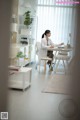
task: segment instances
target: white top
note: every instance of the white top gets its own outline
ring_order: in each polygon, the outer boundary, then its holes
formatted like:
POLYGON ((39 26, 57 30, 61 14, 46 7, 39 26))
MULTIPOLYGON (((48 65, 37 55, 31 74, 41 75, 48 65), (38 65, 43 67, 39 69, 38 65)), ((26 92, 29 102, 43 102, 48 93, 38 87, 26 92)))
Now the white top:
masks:
POLYGON ((47 57, 47 53, 48 47, 49 49, 51 45, 52 47, 52 45, 56 47, 60 46, 59 45, 55 45, 52 41, 52 40, 48 38, 48 46, 47 43, 46 36, 43 36, 45 37, 41 39, 41 43, 39 43, 38 48, 39 46, 38 55, 37 53, 39 61, 42 57, 43 58, 47 57))
POLYGON ((41 39, 41 48, 40 53, 41 57, 47 57, 47 49, 52 45, 54 45, 52 41, 50 40, 52 39, 48 39, 48 46, 47 43, 46 37, 45 37, 41 39))
POLYGON ((50 40, 49 38, 47 42, 46 37, 44 37, 43 39, 42 37, 41 44, 42 49, 46 49, 50 47, 52 45, 54 45, 52 41, 51 42, 51 38, 50 40), (48 44, 48 45, 47 46, 47 44, 48 44))
POLYGON ((51 48, 49 47, 53 45, 54 47, 58 47, 59 45, 58 44, 54 44, 51 39, 48 38, 48 44, 47 46, 47 41, 45 36, 43 39, 42 37, 41 44, 41 49, 40 53, 42 56, 43 57, 47 56, 47 52, 48 48, 51 48))
POLYGON ((51 39, 48 38, 48 42, 46 39, 46 35, 43 39, 42 37, 41 44, 42 49, 46 49, 51 47, 49 46, 59 47, 61 45, 57 44, 54 44, 51 39), (47 46, 47 44, 48 44, 48 45, 47 46))

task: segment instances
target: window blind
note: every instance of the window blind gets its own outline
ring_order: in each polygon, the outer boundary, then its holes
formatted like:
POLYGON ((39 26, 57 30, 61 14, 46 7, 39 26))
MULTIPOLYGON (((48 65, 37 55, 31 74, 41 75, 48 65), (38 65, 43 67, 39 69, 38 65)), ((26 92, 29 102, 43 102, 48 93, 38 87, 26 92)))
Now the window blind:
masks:
POLYGON ((58 43, 63 42, 66 44, 68 42, 69 38, 69 34, 71 33, 72 29, 73 13, 73 6, 60 6, 55 5, 55 3, 56 5, 55 0, 38 0, 38 10, 37 8, 38 24, 37 37, 37 41, 41 41, 41 36, 44 32, 47 29, 51 30, 51 39, 52 39, 54 43, 58 43))

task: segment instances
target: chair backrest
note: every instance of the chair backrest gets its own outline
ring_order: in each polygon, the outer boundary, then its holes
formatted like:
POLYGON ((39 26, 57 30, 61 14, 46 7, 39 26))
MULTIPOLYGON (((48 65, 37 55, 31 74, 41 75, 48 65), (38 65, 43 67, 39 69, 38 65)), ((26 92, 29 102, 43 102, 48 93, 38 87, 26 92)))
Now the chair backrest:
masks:
POLYGON ((44 65, 45 62, 43 61, 45 60, 47 56, 46 57, 46 52, 43 48, 42 50, 41 43, 40 42, 36 42, 36 52, 38 59, 38 65, 39 63, 43 65, 44 65), (43 57, 44 59, 41 61, 41 60, 43 57))
POLYGON ((38 53, 41 48, 41 43, 40 42, 36 42, 36 54, 38 54, 38 53))

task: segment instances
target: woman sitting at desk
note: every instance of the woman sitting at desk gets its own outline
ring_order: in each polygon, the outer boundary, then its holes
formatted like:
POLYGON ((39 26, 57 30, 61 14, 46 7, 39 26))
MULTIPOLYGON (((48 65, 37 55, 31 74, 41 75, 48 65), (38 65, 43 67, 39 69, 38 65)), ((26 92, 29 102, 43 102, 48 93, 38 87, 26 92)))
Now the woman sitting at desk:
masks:
POLYGON ((42 54, 46 55, 50 58, 52 58, 52 61, 48 61, 47 63, 51 69, 52 70, 53 70, 53 66, 52 68, 51 64, 53 60, 53 55, 54 57, 53 52, 54 51, 47 51, 47 48, 55 48, 53 47, 63 45, 63 43, 56 45, 51 41, 52 40, 48 38, 51 36, 51 31, 50 30, 46 30, 42 36, 41 42, 42 54))

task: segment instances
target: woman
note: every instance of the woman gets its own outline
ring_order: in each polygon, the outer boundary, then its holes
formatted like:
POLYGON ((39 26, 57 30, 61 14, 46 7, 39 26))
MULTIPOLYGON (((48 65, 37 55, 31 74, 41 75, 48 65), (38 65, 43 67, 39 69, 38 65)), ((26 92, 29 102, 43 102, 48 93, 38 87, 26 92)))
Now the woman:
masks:
MULTIPOLYGON (((57 45, 53 45, 55 44, 51 41, 52 40, 48 38, 51 36, 51 31, 50 30, 46 30, 42 36, 41 45, 42 51, 43 49, 43 54, 44 54, 50 58, 52 58, 53 61, 53 55, 54 57, 53 52, 54 51, 47 51, 47 48, 54 48, 55 46, 59 46, 64 44, 62 43, 57 45)), ((51 68, 52 71, 53 69, 53 67, 51 65, 52 61, 48 61, 47 63, 48 63, 50 68, 51 68)))

